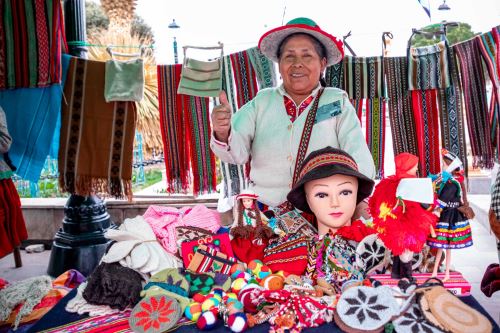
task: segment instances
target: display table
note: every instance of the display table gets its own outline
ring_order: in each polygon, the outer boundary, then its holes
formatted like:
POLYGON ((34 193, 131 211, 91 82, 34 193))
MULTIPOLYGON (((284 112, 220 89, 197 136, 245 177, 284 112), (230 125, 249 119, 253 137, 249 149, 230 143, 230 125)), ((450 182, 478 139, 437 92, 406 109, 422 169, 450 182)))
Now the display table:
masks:
MULTIPOLYGON (((78 322, 90 318, 86 315, 80 315, 73 313, 69 313, 65 311, 65 307, 68 301, 74 297, 76 293, 76 289, 74 289, 62 299, 43 317, 34 325, 32 326, 28 332, 33 333, 45 332, 49 333, 56 332, 85 332, 83 333, 112 332, 116 331, 123 332, 132 332, 128 327, 128 320, 123 316, 116 316, 111 320, 106 323, 99 323, 99 327, 75 330, 75 327, 78 322)), ((472 295, 459 298, 464 302, 485 315, 493 323, 493 332, 500 333, 500 328, 491 317, 472 295)), ((304 330, 305 333, 310 332, 343 332, 333 323, 315 328, 304 330)), ((263 332, 269 332, 269 324, 262 324, 245 331, 250 333, 263 332)), ((175 329, 176 332, 197 332, 199 331, 195 325, 183 325, 175 329)), ((229 332, 231 331, 222 325, 221 319, 218 326, 209 332, 229 332)))

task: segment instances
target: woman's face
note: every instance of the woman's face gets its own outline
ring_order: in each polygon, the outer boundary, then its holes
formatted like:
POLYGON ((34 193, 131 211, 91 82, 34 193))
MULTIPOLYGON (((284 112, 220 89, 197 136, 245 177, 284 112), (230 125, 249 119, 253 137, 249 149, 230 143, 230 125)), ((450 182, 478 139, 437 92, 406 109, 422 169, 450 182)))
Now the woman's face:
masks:
POLYGON ((318 223, 318 231, 320 235, 326 234, 330 228, 335 233, 341 226, 350 225, 352 217, 357 206, 358 178, 351 176, 336 174, 328 177, 307 182, 305 186, 306 199, 311 210, 316 216, 318 223))
POLYGON ((320 58, 310 37, 306 35, 298 35, 290 38, 282 48, 282 52, 279 61, 279 70, 283 81, 284 87, 288 94, 293 98, 306 98, 319 83, 320 75, 326 67, 326 58, 320 58))

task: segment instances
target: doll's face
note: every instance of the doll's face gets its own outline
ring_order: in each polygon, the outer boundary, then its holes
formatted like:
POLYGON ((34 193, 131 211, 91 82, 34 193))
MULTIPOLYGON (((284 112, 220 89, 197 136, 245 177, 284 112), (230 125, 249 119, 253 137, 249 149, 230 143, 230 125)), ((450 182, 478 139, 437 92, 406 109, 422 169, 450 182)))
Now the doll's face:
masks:
POLYGON ((350 225, 356 206, 358 187, 358 178, 351 176, 338 174, 332 176, 307 182, 305 186, 306 199, 310 208, 317 218, 318 224, 318 231, 320 235, 326 234, 330 228, 334 232, 341 227, 346 225, 350 225))
POLYGON ((408 171, 408 174, 415 176, 417 176, 418 168, 418 164, 419 163, 415 164, 415 166, 408 171))
POLYGON ((242 201, 243 207, 247 209, 253 208, 254 204, 254 199, 247 198, 243 198, 242 201))

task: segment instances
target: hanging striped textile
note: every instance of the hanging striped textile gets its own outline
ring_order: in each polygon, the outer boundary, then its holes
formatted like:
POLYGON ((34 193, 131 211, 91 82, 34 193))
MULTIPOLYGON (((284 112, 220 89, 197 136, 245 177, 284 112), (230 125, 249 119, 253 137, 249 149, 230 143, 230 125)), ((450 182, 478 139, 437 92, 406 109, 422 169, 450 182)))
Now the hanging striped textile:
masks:
POLYGON ((237 98, 237 102, 238 108, 242 107, 245 104, 252 99, 257 93, 258 89, 257 85, 257 81, 255 71, 249 59, 248 52, 246 51, 239 51, 241 52, 234 53, 230 55, 234 76, 236 88, 237 98))
POLYGON ((438 89, 438 102, 440 115, 441 133, 441 137, 442 147, 452 152, 460 158, 464 165, 464 169, 467 177, 468 172, 467 151, 465 136, 465 129, 463 115, 462 93, 460 85, 458 66, 453 49, 449 47, 448 52, 449 59, 450 87, 443 89, 438 89))
POLYGON ((344 90, 344 83, 343 72, 344 74, 343 67, 344 69, 343 63, 343 59, 338 63, 327 67, 325 71, 325 77, 326 85, 327 87, 331 87, 338 88, 344 90))
POLYGON ((446 40, 436 44, 424 47, 410 48, 408 52, 409 90, 424 90, 442 88, 446 88, 450 85, 450 81, 448 67, 448 57, 447 53, 448 47, 446 40))
POLYGON ((420 168, 420 177, 426 177, 429 173, 436 174, 441 171, 440 154, 439 131, 438 119, 437 100, 436 101, 437 89, 424 90, 426 91, 415 90, 411 91, 412 95, 413 111, 417 136, 418 152, 420 168))
POLYGON ((215 157, 210 148, 209 142, 211 133, 210 124, 208 119, 209 115, 209 99, 205 98, 183 95, 183 110, 185 117, 185 126, 188 127, 187 131, 189 135, 189 143, 190 159, 192 168, 193 182, 193 193, 195 196, 207 193, 215 192, 216 188, 216 176, 215 157))
POLYGON ((494 28, 489 32, 481 34, 478 38, 478 47, 483 60, 486 65, 487 71, 492 84, 492 93, 490 101, 489 113, 490 125, 490 136, 493 144, 498 147, 497 137, 498 127, 498 115, 500 104, 500 78, 499 78, 496 60, 496 45, 493 33, 496 29, 494 28))
POLYGON ((160 124, 164 149, 164 157, 166 168, 167 193, 186 193, 189 187, 190 180, 189 175, 189 154, 186 142, 186 128, 183 124, 184 119, 182 109, 182 96, 177 94, 177 90, 180 78, 182 64, 176 65, 157 65, 160 124))
POLYGON ((454 45, 453 48, 458 58, 460 67, 461 79, 461 85, 464 95, 464 99, 470 143, 472 149, 473 161, 473 167, 493 168, 493 149, 491 144, 488 111, 486 96, 486 91, 485 80, 478 43, 479 36, 470 40, 454 45))
POLYGON ((277 85, 277 76, 274 64, 271 60, 264 56, 258 47, 254 47, 247 50, 248 55, 250 59, 252 65, 256 73, 259 89, 274 87, 277 85))
POLYGON ((358 57, 346 56, 343 61, 344 67, 344 85, 350 99, 377 98, 384 97, 383 64, 383 57, 358 57))
POLYGON ((394 155, 397 155, 403 152, 408 152, 418 156, 418 151, 414 117, 413 116, 411 97, 408 91, 408 66, 406 57, 391 57, 389 58, 384 58, 384 67, 387 85, 388 109, 389 117, 392 131, 394 155))
POLYGON ((62 71, 61 66, 61 58, 62 50, 67 48, 64 33, 64 26, 61 1, 57 0, 1 0, 0 5, 0 89, 44 87, 61 82, 62 71))
POLYGON ((107 194, 120 199, 126 195, 130 201, 132 197, 132 172, 133 144, 135 135, 136 113, 135 102, 118 102, 106 103, 104 97, 105 63, 77 58, 71 58, 64 93, 68 102, 63 104, 59 156, 59 185, 62 190, 74 194, 85 196, 97 193, 107 194))
MULTIPOLYGON (((239 165, 231 164, 220 161, 220 170, 222 175, 223 187, 222 191, 223 195, 223 198, 228 198, 238 194, 248 186, 245 178, 244 165, 239 165)), ((233 76, 230 57, 226 55, 223 59, 222 88, 226 93, 228 100, 232 107, 233 113, 237 111, 237 108, 235 100, 235 94, 233 76)))
POLYGON ((362 125, 362 117, 363 103, 363 99, 357 99, 359 100, 354 99, 350 99, 350 101, 356 111, 357 116, 360 122, 360 125, 362 125))
POLYGON ((383 98, 371 98, 366 100, 366 140, 374 161, 376 170, 376 178, 380 179, 384 177, 384 172, 385 130, 386 126, 385 115, 386 104, 383 98))

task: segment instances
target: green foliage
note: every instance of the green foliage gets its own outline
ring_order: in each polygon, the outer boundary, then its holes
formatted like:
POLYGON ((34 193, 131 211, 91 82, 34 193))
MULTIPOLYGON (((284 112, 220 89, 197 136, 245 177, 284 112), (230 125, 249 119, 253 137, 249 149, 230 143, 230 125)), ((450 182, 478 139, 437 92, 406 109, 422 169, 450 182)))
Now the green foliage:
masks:
POLYGON ((159 182, 162 180, 162 170, 160 169, 148 169, 150 170, 145 170, 145 183, 143 184, 135 184, 136 174, 137 173, 133 173, 132 179, 133 187, 132 191, 135 192, 150 186, 159 182))
MULTIPOLYGON (((452 45, 469 39, 479 34, 472 31, 471 26, 466 23, 459 23, 459 25, 455 27, 451 26, 448 26, 447 31, 447 38, 450 45, 452 45)), ((440 40, 440 36, 438 35, 431 38, 427 38, 423 35, 419 34, 415 34, 412 40, 412 46, 417 47, 426 46, 438 43, 440 40)), ((434 32, 438 31, 442 29, 442 24, 435 24, 419 29, 427 32, 434 32)))
MULTIPOLYGON (((86 17, 86 23, 87 35, 100 30, 104 30, 108 29, 109 24, 109 20, 101 6, 97 3, 90 1, 85 1, 86 17)), ((132 23, 131 34, 138 34, 140 39, 150 38, 154 42, 154 35, 152 29, 141 17, 134 13, 134 18, 132 23)))

